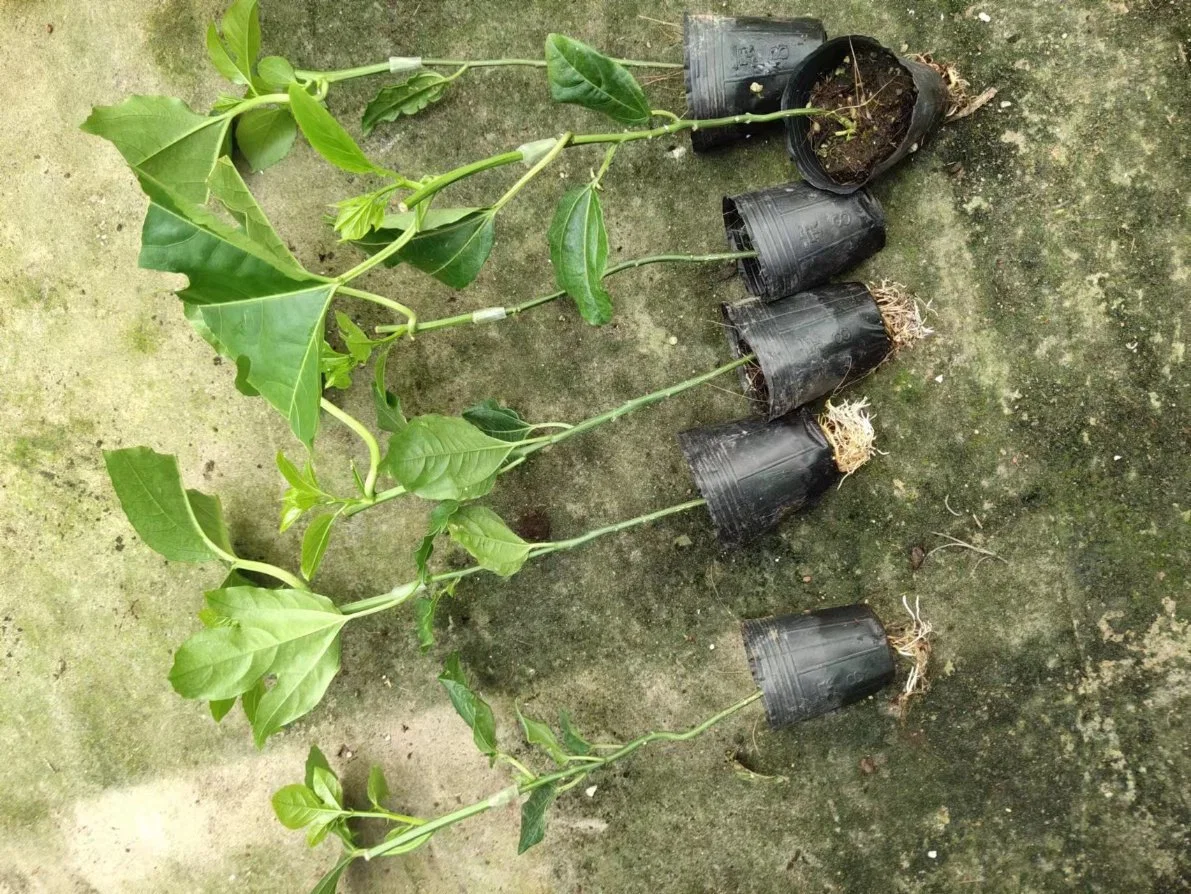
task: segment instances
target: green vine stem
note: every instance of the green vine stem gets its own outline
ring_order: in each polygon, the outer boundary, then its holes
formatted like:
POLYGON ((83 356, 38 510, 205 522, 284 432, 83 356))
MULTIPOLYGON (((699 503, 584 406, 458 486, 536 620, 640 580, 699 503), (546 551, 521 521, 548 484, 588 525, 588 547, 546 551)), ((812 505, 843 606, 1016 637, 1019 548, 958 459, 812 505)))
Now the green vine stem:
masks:
MULTIPOLYGON (((427 586, 455 581, 486 570, 483 566, 473 565, 465 568, 429 576, 422 585, 415 581, 400 584, 387 593, 339 606, 339 612, 350 617, 359 617, 373 614, 397 607, 424 590, 427 586)), ((705 500, 698 498, 596 529, 567 540, 534 544, 527 556, 527 560, 541 557, 556 552, 569 550, 604 536, 637 527, 705 505, 705 500)))
MULTIPOLYGON (((481 68, 510 67, 528 67, 545 68, 548 64, 545 59, 511 58, 476 60, 465 60, 423 57, 394 57, 383 62, 343 69, 323 71, 298 69, 295 74, 300 80, 334 83, 382 74, 413 72, 416 68, 457 67, 465 70, 481 68), (395 71, 394 61, 407 63, 395 71)), ((619 64, 628 67, 663 69, 683 69, 683 63, 661 62, 624 59, 613 59, 619 64)))
MULTIPOLYGON (((560 443, 570 438, 645 407, 679 394, 703 384, 755 360, 755 355, 749 354, 709 371, 671 386, 631 399, 613 409, 575 424, 563 427, 554 433, 522 442, 524 446, 496 473, 504 474, 521 464, 530 455, 540 450, 560 443)), ((371 498, 349 502, 342 511, 343 517, 349 517, 408 493, 404 487, 398 486, 375 494, 371 498)), ((557 427, 553 422, 549 427, 557 427)))
POLYGON ((618 419, 636 410, 661 401, 712 380, 724 374, 754 361, 755 355, 749 354, 722 365, 708 372, 676 384, 627 401, 614 409, 587 419, 573 426, 542 439, 520 451, 520 456, 528 456, 537 451, 559 443, 577 435, 618 419))
POLYGON ((393 837, 370 848, 361 848, 350 852, 353 858, 361 857, 368 860, 401 851, 418 840, 427 838, 437 831, 507 803, 514 798, 523 796, 543 787, 574 783, 603 768, 626 758, 641 748, 656 742, 685 742, 696 738, 759 700, 762 694, 759 689, 749 695, 698 724, 683 731, 651 731, 623 745, 606 755, 569 766, 552 773, 533 776, 477 802, 408 829, 393 837))
POLYGON ((277 566, 264 562, 243 559, 236 557, 232 563, 232 569, 253 572, 268 576, 280 581, 293 588, 304 591, 309 591, 309 586, 306 582, 277 566))
MULTIPOLYGON (((679 119, 657 128, 610 133, 574 134, 569 140, 567 147, 601 144, 621 144, 643 140, 651 140, 688 130, 711 129, 743 124, 760 124, 803 116, 839 117, 835 112, 809 107, 803 107, 762 114, 746 113, 711 119, 679 119)), ((456 181, 483 171, 526 160, 524 153, 519 149, 498 154, 469 164, 434 178, 413 192, 402 201, 403 209, 409 210, 456 181)))
MULTIPOLYGON (((454 327, 495 322, 566 297, 566 290, 559 290, 512 306, 484 308, 468 313, 419 322, 416 329, 419 334, 454 327)), ((741 251, 703 254, 660 254, 631 259, 609 267, 604 271, 603 279, 624 271, 660 263, 707 263, 739 260, 757 257, 756 251, 741 251)), ((403 324, 388 324, 375 327, 375 332, 399 337, 406 333, 407 327, 403 324)))
POLYGON ((360 421, 325 398, 320 401, 321 408, 356 434, 366 446, 369 454, 369 468, 364 484, 364 497, 370 499, 375 496, 375 487, 381 460, 381 453, 379 445, 376 439, 372 434, 360 421))

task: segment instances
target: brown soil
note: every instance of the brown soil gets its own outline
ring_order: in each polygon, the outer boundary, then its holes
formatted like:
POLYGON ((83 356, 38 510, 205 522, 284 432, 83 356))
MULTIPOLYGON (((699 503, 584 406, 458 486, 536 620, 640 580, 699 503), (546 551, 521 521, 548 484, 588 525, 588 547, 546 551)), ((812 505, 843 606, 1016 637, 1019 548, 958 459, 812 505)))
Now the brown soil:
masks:
POLYGON ((812 89, 808 102, 813 107, 839 112, 855 124, 850 133, 838 120, 824 117, 811 118, 809 139, 826 173, 839 183, 856 183, 865 181, 872 169, 894 152, 907 132, 917 93, 911 76, 892 53, 882 50, 863 50, 844 57, 839 66, 822 76, 812 89))

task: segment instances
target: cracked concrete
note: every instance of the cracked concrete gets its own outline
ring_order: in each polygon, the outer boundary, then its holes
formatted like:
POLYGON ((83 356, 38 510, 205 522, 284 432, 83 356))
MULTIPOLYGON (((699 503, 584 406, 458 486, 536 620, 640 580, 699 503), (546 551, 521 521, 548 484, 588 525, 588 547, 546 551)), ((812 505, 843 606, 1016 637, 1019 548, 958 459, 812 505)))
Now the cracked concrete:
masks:
MULTIPOLYGON (((831 35, 853 31, 957 61, 973 85, 1001 91, 987 108, 940 134, 875 188, 889 215, 889 246, 856 274, 905 282, 931 303, 936 337, 857 386, 874 404, 884 454, 816 508, 744 552, 720 553, 705 518, 693 514, 535 564, 510 582, 472 578, 448 608, 434 656, 418 655, 404 615, 370 617, 345 638, 344 669, 319 711, 256 752, 238 715, 219 726, 170 691, 164 675, 216 570, 163 562, 129 530, 104 476, 99 447, 144 444, 178 454, 189 485, 222 495, 240 552, 293 566, 299 533, 275 534, 275 451, 295 448, 284 423, 261 402, 243 398, 179 315, 170 277, 135 269, 143 198, 113 148, 76 130, 91 108, 134 92, 175 94, 205 109, 221 89, 204 60, 201 35, 220 2, 6 0, 0 70, 10 89, 0 147, 7 210, 0 222, 0 556, 8 573, 0 594, 0 892, 301 891, 333 860, 331 844, 312 851, 271 817, 268 793, 300 777, 305 748, 319 742, 359 797, 370 761, 384 764, 399 801, 412 810, 448 809, 508 783, 477 754, 434 683, 438 657, 457 647, 495 706, 505 740, 514 742, 514 699, 547 716, 564 706, 593 737, 612 738, 691 723, 746 694, 750 685, 735 626, 742 617, 867 599, 888 622, 915 596, 939 631, 932 688, 899 725, 882 699, 776 734, 744 716, 694 744, 647 751, 557 803, 544 845, 516 858, 516 807, 473 820, 410 857, 352 868, 345 891, 1010 891, 1175 892, 1190 886, 1191 631, 1188 370, 1188 7, 1177 0, 1030 3, 807 1, 791 12, 820 15, 831 35), (911 572, 909 549, 942 544, 941 531, 997 553, 1004 563, 948 548, 911 572), (727 754, 775 780, 742 779, 727 754)), ((411 412, 453 412, 493 395, 540 419, 575 419, 723 361, 716 305, 743 293, 726 269, 652 267, 615 280, 616 322, 594 331, 561 306, 497 326, 422 337, 393 356, 391 380, 411 412)), ((678 60, 679 2, 427 4, 264 0, 265 46, 308 67, 339 67, 406 53, 468 56, 537 55, 545 30, 568 32, 617 54, 678 60)), ((544 520, 556 538, 685 499, 691 490, 673 432, 745 412, 728 381, 642 412, 540 457, 503 481, 491 504, 509 518, 544 520)), ((619 153, 604 195, 613 261, 658 251, 720 250, 719 196, 790 180, 795 174, 778 141, 761 141, 706 159, 642 144, 619 153)), ((477 72, 424 118, 376 131, 366 148, 410 172, 431 172, 563 129, 598 126, 588 112, 551 107, 537 72, 477 72)), ((437 316, 549 291, 544 232, 558 190, 599 160, 576 151, 502 213, 494 258, 473 287, 459 294, 403 269, 375 276, 377 287, 437 316)), ((251 186, 311 269, 341 270, 353 260, 319 221, 327 205, 357 188, 302 148, 251 186)), ((358 516, 333 545, 318 586, 339 600, 372 594, 406 576, 425 510, 412 504, 358 516)), ((319 463, 341 484, 357 445, 330 427, 318 441, 319 463)), ((332 108, 352 120, 375 82, 337 91, 332 108)), ((655 104, 681 111, 681 83, 671 77, 648 86, 655 104)), ((460 204, 487 198, 505 182, 496 174, 456 189, 460 204)), ((722 7, 733 14, 779 12, 751 0, 722 7)))

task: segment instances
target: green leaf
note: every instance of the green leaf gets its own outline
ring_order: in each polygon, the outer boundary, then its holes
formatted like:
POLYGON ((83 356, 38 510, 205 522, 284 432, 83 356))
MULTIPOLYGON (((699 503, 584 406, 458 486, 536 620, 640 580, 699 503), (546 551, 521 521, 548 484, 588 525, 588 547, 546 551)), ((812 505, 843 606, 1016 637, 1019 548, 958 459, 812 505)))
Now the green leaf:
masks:
POLYGON ((566 765, 568 755, 559 743, 557 737, 547 724, 528 717, 523 714, 518 705, 516 712, 528 744, 540 746, 559 766, 566 765))
POLYGON ((162 96, 133 96, 114 106, 96 107, 80 128, 85 132, 111 141, 134 171, 148 175, 190 202, 204 204, 208 196, 208 179, 218 157, 223 153, 231 121, 230 117, 198 115, 179 99, 162 96))
POLYGON ((290 83, 296 81, 296 75, 292 64, 285 58, 278 56, 267 56, 260 60, 257 67, 258 74, 265 87, 271 92, 284 92, 290 83))
POLYGON ((240 106, 244 101, 244 97, 227 94, 219 94, 214 102, 209 114, 220 115, 232 111, 240 106))
POLYGON ((308 463, 305 472, 301 472, 287 459, 283 453, 279 452, 276 457, 276 464, 283 477, 290 486, 283 496, 280 530, 284 532, 305 513, 316 506, 335 502, 334 498, 322 491, 316 479, 313 466, 308 463))
POLYGON ((263 679, 257 682, 254 686, 240 696, 241 705, 245 715, 250 725, 254 725, 256 712, 258 706, 266 690, 263 679))
POLYGON ((563 737, 563 741, 567 749, 573 754, 582 756, 590 753, 592 749, 590 743, 582 737, 574 726, 568 712, 560 709, 559 716, 559 722, 563 737))
POLYGON ((209 26, 206 35, 206 46, 209 59, 218 72, 229 81, 236 84, 246 85, 248 81, 230 57, 216 29, 216 25, 212 22, 209 26))
MULTIPOLYGON (((460 207, 456 208, 428 208, 422 216, 419 229, 422 234, 450 225, 486 209, 472 207, 460 207)), ((396 230, 398 234, 413 225, 418 213, 421 209, 420 205, 418 209, 404 212, 386 214, 382 225, 385 229, 396 230)))
POLYGON ((177 652, 170 675, 171 685, 182 697, 215 701, 236 697, 249 689, 266 674, 276 661, 279 641, 272 632, 258 628, 223 624, 201 630, 190 637, 177 652))
POLYGON ((446 500, 435 506, 431 512, 427 531, 414 555, 418 579, 422 584, 428 580, 429 574, 427 566, 429 559, 433 552, 435 539, 447 530, 451 518, 460 509, 460 504, 454 500, 446 500))
POLYGON ((344 855, 334 867, 325 874, 310 892, 310 894, 336 894, 338 883, 346 870, 356 857, 350 853, 344 855))
POLYGON ((338 513, 327 513, 316 516, 311 522, 304 533, 301 550, 301 573, 306 580, 312 579, 320 566, 327 550, 333 525, 338 517, 338 513))
MULTIPOLYGON (((406 262, 453 288, 462 289, 474 280, 491 252, 495 230, 493 213, 489 210, 447 209, 438 218, 431 209, 418 234, 385 262, 387 267, 406 262), (463 211, 469 212, 451 222, 447 217, 463 211)), ((397 226, 403 215, 386 215, 381 227, 362 239, 355 240, 355 244, 369 254, 375 254, 395 240, 412 224, 404 221, 404 226, 397 226)))
POLYGON ((442 98, 451 79, 435 72, 423 71, 414 75, 402 83, 382 88, 366 107, 362 121, 363 132, 367 135, 381 122, 391 122, 403 115, 412 116, 442 98))
POLYGON ((523 441, 532 430, 532 426, 519 416, 518 412, 511 408, 500 405, 496 400, 489 398, 463 412, 463 418, 491 437, 515 443, 523 441))
POLYGON ((228 699, 214 700, 209 703, 208 707, 213 718, 217 723, 221 722, 234 706, 237 700, 236 696, 228 699))
POLYGON ((295 783, 284 787, 276 792, 272 798, 272 806, 280 822, 289 829, 301 829, 312 823, 320 821, 332 821, 340 816, 340 811, 336 808, 327 807, 317 795, 307 786, 295 783))
POLYGON ((183 302, 183 314, 197 334, 205 341, 220 355, 232 361, 236 367, 236 377, 234 382, 236 389, 246 396, 251 397, 258 397, 259 393, 247 380, 250 364, 245 357, 243 362, 231 355, 227 348, 216 339, 204 320, 199 306, 183 302))
POLYGON ((385 169, 376 165, 367 158, 354 140, 326 109, 299 84, 291 83, 288 87, 291 111, 306 138, 313 148, 328 161, 343 170, 353 173, 387 173, 385 169))
POLYGON ((281 161, 289 153, 296 139, 297 127, 293 116, 288 109, 282 108, 271 109, 260 108, 247 111, 239 117, 235 131, 236 145, 254 171, 262 171, 281 161))
POLYGON ((389 787, 382 767, 374 764, 370 769, 367 785, 367 796, 372 806, 383 810, 383 802, 389 797, 389 787))
MULTIPOLYGON (((395 856, 405 854, 426 845, 438 830, 433 829, 419 835, 394 848, 385 851, 385 856, 395 856)), ((390 831, 383 840, 388 842, 411 831, 408 827, 398 827, 390 831)))
POLYGON ((484 506, 467 505, 460 508, 449 520, 448 527, 451 538, 469 552, 481 566, 503 577, 512 576, 523 566, 533 546, 511 531, 498 514, 484 506))
POLYGON ((317 745, 312 745, 309 751, 305 764, 305 773, 304 777, 305 785, 313 790, 314 786, 315 771, 320 768, 325 770, 331 773, 331 767, 325 755, 317 745))
POLYGON ((549 34, 546 40, 545 51, 547 63, 547 74, 552 98, 557 102, 575 104, 604 113, 617 122, 627 125, 646 125, 651 117, 649 104, 639 84, 626 68, 587 45, 560 34, 549 34))
POLYGON ((254 82, 252 68, 261 49, 261 33, 257 0, 234 0, 221 20, 221 28, 230 55, 236 66, 245 78, 245 84, 254 82))
POLYGON ((230 534, 223 515, 220 501, 217 496, 208 495, 193 489, 187 489, 186 494, 193 515, 208 543, 213 544, 227 556, 234 556, 234 551, 230 539, 230 534))
POLYGON ((373 400, 376 408, 379 428, 383 431, 394 433, 406 428, 407 422, 402 412, 400 400, 395 394, 387 389, 385 376, 388 356, 391 344, 386 344, 380 351, 374 365, 374 379, 372 387, 373 400))
POLYGON ((551 784, 534 790, 521 807, 521 821, 518 854, 523 853, 543 840, 546 829, 546 812, 556 797, 555 785, 551 784))
POLYGON ((355 360, 349 355, 335 351, 325 340, 320 346, 319 361, 319 370, 325 381, 325 387, 331 388, 344 389, 350 388, 352 383, 352 374, 358 366, 355 360))
POLYGON ((213 700, 248 691, 267 674, 276 678, 255 705, 251 718, 257 744, 262 745, 269 735, 311 710, 319 701, 339 667, 339 631, 347 619, 327 598, 305 591, 240 587, 207 592, 207 606, 215 616, 233 622, 197 632, 178 649, 170 675, 171 684, 183 697, 213 700))
POLYGON ((209 333, 228 355, 247 365, 246 381, 287 418, 294 433, 309 446, 317 432, 322 385, 319 369, 319 347, 323 340, 324 316, 335 285, 308 273, 298 280, 288 266, 280 267, 272 252, 201 208, 189 203, 143 173, 139 178, 151 202, 142 232, 141 268, 186 274, 190 284, 177 294, 183 301, 196 306, 209 333))
POLYGON ((386 189, 378 192, 362 194, 336 203, 337 214, 333 226, 334 230, 339 234, 341 239, 346 241, 362 239, 375 229, 379 228, 383 221, 390 194, 386 189))
POLYGON ((312 789, 325 805, 332 806, 342 809, 343 805, 343 794, 342 787, 338 779, 330 769, 316 766, 312 772, 312 789))
POLYGON ((432 500, 460 500, 476 498, 491 489, 493 477, 514 448, 514 444, 488 436, 464 419, 431 414, 415 418, 392 437, 386 462, 390 474, 411 493, 432 500))
POLYGON ((607 260, 607 239, 600 202, 593 184, 569 190, 560 200, 548 233, 551 259, 557 283, 576 303, 583 319, 593 325, 603 325, 610 321, 612 314, 611 298, 602 286, 607 260))
POLYGON ((497 752, 494 715, 489 705, 470 688, 461 666, 459 655, 456 651, 446 658, 443 672, 437 677, 446 689, 450 699, 457 712, 472 730, 474 742, 481 753, 493 758, 497 752))
POLYGON ((413 607, 415 619, 415 628, 420 650, 425 653, 434 645, 435 641, 433 630, 433 624, 435 613, 439 599, 439 593, 431 597, 419 597, 414 600, 413 607))
POLYGON ((145 446, 104 452, 105 464, 123 511, 142 540, 159 554, 172 561, 199 562, 221 559, 231 561, 234 557, 227 545, 226 528, 219 514, 218 499, 183 489, 176 456, 156 453, 145 446), (200 513, 215 539, 208 534, 199 518, 200 513))
POLYGON ((336 822, 338 818, 323 818, 309 825, 306 829, 306 838, 308 846, 312 848, 321 843, 327 836, 336 822))
POLYGON ((258 247, 264 251, 272 264, 292 279, 302 279, 308 275, 291 253, 268 219, 231 160, 225 156, 218 160, 209 179, 210 192, 219 200, 236 221, 241 232, 258 247))
POLYGON ((432 276, 452 288, 461 289, 472 283, 490 254, 494 240, 494 215, 488 211, 481 212, 427 232, 420 232, 396 254, 399 259, 432 276))
POLYGON ((373 348, 382 342, 369 338, 366 333, 345 314, 337 311, 335 317, 341 336, 349 353, 358 364, 364 364, 370 359, 373 348))

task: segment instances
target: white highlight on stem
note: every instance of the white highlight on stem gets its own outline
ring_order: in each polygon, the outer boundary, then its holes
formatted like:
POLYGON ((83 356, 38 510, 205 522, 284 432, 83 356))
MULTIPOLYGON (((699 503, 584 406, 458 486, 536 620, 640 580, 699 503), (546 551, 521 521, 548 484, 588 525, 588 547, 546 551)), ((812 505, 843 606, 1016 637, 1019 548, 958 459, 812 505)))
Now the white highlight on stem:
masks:
POLYGON ((391 73, 400 73, 416 71, 422 68, 422 56, 408 57, 394 56, 389 58, 389 69, 391 73))
POLYGON ((472 315, 472 322, 476 324, 498 321, 505 319, 508 315, 506 307, 490 307, 475 311, 472 315))

